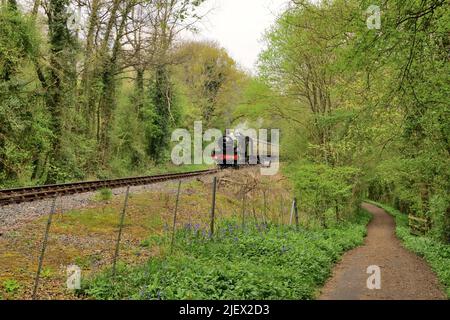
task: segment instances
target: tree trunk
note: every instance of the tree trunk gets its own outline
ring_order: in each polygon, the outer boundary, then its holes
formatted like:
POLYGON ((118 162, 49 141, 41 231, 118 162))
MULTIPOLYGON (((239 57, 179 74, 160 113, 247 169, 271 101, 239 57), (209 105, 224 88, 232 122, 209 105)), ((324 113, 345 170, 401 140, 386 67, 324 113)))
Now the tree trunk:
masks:
POLYGON ((35 0, 34 3, 32 11, 32 13, 31 13, 33 17, 36 17, 40 6, 41 4, 41 0, 35 0))
POLYGON ((140 67, 139 66, 136 70, 136 111, 140 119, 142 119, 142 113, 144 106, 144 69, 140 67))
POLYGON ((50 160, 50 168, 47 182, 54 183, 59 181, 59 169, 62 164, 62 140, 64 135, 63 122, 64 109, 68 106, 71 92, 75 86, 72 78, 73 66, 73 62, 71 50, 71 41, 69 32, 67 28, 67 9, 69 2, 68 0, 49 0, 48 19, 51 55, 50 59, 49 76, 47 91, 47 107, 51 116, 51 126, 54 137, 52 143, 52 152, 50 160))
POLYGON ((83 111, 87 124, 87 134, 93 134, 96 126, 96 116, 95 107, 96 103, 95 92, 93 92, 93 88, 92 78, 93 74, 92 66, 94 59, 94 37, 99 23, 98 16, 100 5, 100 0, 93 0, 86 41, 86 47, 84 57, 84 69, 82 74, 81 87, 81 92, 80 96, 82 103, 84 106, 83 111))
POLYGON ((103 84, 103 88, 102 95, 100 99, 98 107, 102 116, 102 120, 100 125, 98 146, 101 164, 104 166, 109 158, 110 148, 110 137, 111 127, 113 120, 113 112, 116 106, 116 83, 115 79, 118 67, 118 59, 121 46, 121 41, 125 28, 128 13, 130 12, 132 5, 131 1, 127 3, 127 4, 122 15, 122 19, 114 43, 110 59, 105 57, 101 79, 103 84))

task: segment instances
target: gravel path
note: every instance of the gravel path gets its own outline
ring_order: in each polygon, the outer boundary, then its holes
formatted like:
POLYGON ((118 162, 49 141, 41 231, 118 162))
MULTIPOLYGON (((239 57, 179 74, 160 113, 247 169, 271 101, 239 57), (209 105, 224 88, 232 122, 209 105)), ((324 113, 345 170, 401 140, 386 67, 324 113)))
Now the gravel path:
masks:
POLYGON ((428 300, 447 299, 437 278, 425 261, 414 254, 405 249, 395 235, 395 220, 383 210, 370 204, 364 204, 363 207, 373 214, 373 219, 368 228, 368 235, 364 246, 360 247, 345 254, 342 260, 335 269, 332 277, 323 289, 319 299, 324 300, 428 300), (368 290, 367 281, 370 276, 367 272, 368 266, 378 266, 381 270, 381 290, 368 290))

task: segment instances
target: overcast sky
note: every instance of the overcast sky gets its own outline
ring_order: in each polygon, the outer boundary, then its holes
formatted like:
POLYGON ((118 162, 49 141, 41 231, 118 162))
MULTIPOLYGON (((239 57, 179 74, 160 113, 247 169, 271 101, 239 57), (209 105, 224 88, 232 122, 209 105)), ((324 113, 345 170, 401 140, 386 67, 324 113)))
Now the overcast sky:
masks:
POLYGON ((200 24, 200 33, 194 37, 199 40, 212 40, 216 41, 230 53, 230 54, 243 68, 254 71, 258 55, 263 48, 262 39, 264 31, 272 25, 275 21, 277 14, 281 13, 283 8, 286 6, 287 0, 208 0, 209 4, 205 4, 205 10, 212 10, 200 24))

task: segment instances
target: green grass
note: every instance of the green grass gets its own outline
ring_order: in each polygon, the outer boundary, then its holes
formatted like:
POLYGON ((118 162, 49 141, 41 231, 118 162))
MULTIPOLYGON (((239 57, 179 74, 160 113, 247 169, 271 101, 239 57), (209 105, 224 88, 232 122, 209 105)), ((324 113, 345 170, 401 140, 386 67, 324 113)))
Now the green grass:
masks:
POLYGON ((408 223, 408 216, 393 208, 387 205, 382 204, 370 201, 366 201, 382 208, 396 219, 396 232, 397 236, 403 243, 406 248, 425 259, 437 276, 445 288, 447 296, 450 300, 450 244, 444 244, 432 238, 425 236, 415 236, 410 234, 408 223))
POLYGON ((95 196, 95 200, 100 201, 108 201, 112 200, 113 196, 112 190, 107 188, 104 188, 98 191, 97 192, 95 196))
MULTIPOLYGON (((209 239, 205 231, 197 230, 198 226, 187 226, 177 233, 173 255, 151 259, 144 265, 133 267, 123 264, 119 266, 118 273, 114 281, 108 270, 84 282, 81 293, 95 299, 131 299, 135 300, 172 299, 178 300, 191 299, 197 300, 210 299, 247 299, 282 300, 315 299, 318 288, 323 285, 330 275, 332 268, 344 252, 361 244, 366 234, 366 226, 370 218, 369 214, 361 211, 352 222, 343 223, 331 229, 301 230, 297 232, 294 228, 283 226, 249 226, 244 229, 231 222, 222 223, 213 239, 209 239)), ((168 238, 157 237, 150 240, 150 246, 163 246, 171 242, 168 238)))
POLYGON ((11 279, 6 279, 8 280, 3 281, 3 288, 7 294, 14 295, 18 292, 21 288, 20 284, 15 280, 11 279))

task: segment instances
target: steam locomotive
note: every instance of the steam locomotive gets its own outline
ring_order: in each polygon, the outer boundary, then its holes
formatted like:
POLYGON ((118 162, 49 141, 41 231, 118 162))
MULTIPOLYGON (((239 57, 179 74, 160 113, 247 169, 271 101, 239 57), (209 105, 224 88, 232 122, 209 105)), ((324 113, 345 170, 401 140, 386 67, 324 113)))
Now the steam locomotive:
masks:
POLYGON ((232 132, 219 139, 217 148, 212 153, 212 158, 220 168, 239 168, 240 166, 257 165, 261 165, 269 167, 273 161, 278 160, 278 156, 277 152, 278 148, 274 148, 275 145, 266 141, 255 139, 236 132, 232 132))

